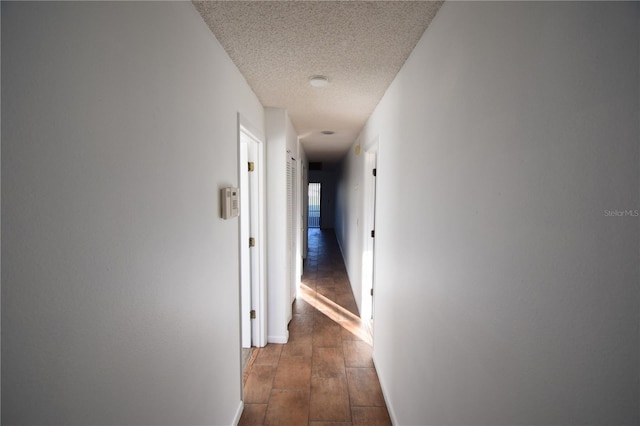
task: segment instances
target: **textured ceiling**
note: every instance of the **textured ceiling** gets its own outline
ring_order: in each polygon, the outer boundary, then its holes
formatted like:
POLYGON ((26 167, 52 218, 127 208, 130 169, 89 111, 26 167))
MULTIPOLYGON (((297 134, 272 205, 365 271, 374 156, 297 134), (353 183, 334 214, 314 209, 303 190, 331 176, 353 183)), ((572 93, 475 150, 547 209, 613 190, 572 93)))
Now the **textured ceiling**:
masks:
POLYGON ((442 2, 418 1, 194 1, 194 5, 254 91, 264 106, 286 108, 310 161, 337 161, 345 154, 388 87, 437 12, 442 2), (331 82, 326 88, 310 87, 309 78, 314 75, 326 75, 331 82), (335 131, 333 135, 322 135, 323 130, 335 131))

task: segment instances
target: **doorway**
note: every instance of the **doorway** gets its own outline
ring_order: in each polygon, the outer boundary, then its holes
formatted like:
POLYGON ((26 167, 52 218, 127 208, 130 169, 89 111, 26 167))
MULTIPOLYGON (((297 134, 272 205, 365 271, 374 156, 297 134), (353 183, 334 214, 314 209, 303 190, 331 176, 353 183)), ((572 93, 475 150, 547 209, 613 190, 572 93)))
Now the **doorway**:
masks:
POLYGON ((264 149, 263 138, 260 132, 256 130, 239 115, 239 143, 238 160, 240 199, 239 213, 240 269, 240 321, 242 356, 242 365, 244 370, 253 347, 262 347, 266 345, 266 295, 265 258, 264 254, 266 249, 265 214, 265 192, 264 149))
POLYGON ((364 238, 363 268, 362 275, 363 279, 362 286, 362 319, 369 319, 373 321, 374 312, 375 262, 375 222, 376 200, 377 158, 377 142, 365 153, 364 202, 365 209, 364 220, 364 238))
POLYGON ((308 228, 320 228, 320 214, 321 192, 321 183, 308 183, 308 228))

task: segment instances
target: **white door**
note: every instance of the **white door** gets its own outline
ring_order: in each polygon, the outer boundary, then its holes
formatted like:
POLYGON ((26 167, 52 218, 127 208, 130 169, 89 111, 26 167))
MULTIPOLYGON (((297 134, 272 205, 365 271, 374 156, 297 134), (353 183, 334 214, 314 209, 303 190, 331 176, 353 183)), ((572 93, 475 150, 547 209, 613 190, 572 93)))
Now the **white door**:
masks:
POLYGON ((266 342, 264 321, 266 308, 262 289, 264 269, 262 256, 264 245, 261 178, 263 174, 261 167, 262 162, 261 149, 261 144, 248 133, 241 131, 240 136, 239 168, 240 204, 240 270, 241 292, 241 339, 243 348, 248 348, 252 346, 264 346, 266 342))

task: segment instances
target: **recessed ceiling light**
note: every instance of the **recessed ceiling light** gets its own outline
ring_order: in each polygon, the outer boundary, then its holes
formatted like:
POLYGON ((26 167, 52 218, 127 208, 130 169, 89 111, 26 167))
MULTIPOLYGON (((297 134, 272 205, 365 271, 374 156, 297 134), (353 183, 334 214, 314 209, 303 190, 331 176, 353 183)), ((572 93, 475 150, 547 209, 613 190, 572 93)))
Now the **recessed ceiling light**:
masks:
POLYGON ((320 75, 315 75, 311 77, 310 77, 309 81, 311 85, 312 86, 318 88, 324 87, 328 85, 329 81, 328 77, 320 75))
POLYGON ((330 130, 325 130, 320 132, 323 134, 326 135, 331 135, 335 134, 335 132, 330 130))

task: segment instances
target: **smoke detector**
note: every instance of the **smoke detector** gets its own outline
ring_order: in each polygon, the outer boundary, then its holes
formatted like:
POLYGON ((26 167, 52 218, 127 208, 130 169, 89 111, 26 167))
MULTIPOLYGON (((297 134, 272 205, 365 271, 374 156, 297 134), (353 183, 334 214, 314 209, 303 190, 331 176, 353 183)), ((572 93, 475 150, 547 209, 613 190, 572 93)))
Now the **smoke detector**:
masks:
POLYGON ((330 83, 328 77, 320 75, 315 75, 311 77, 310 77, 309 81, 310 85, 317 88, 321 88, 326 86, 330 83))

